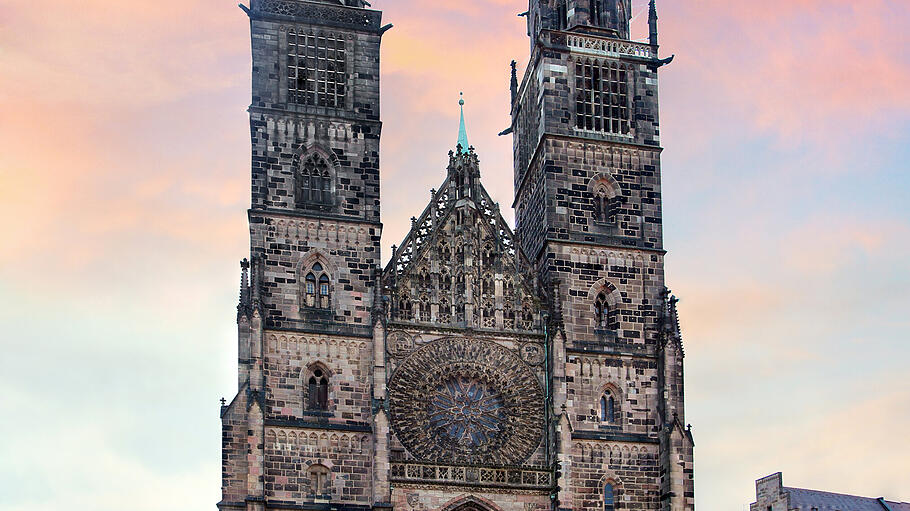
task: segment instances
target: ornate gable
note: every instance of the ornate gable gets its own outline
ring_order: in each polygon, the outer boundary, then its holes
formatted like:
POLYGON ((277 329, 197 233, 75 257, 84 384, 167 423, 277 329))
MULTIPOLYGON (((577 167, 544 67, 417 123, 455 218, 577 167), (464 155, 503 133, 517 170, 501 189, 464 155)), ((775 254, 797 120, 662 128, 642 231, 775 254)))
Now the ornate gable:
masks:
POLYGON ((536 283, 530 277, 530 265, 514 239, 514 235, 500 213, 498 204, 493 201, 480 182, 479 161, 472 148, 465 153, 459 144, 458 151, 449 153, 448 173, 439 190, 431 190, 431 200, 419 218, 412 218, 412 227, 399 248, 393 247, 393 255, 385 270, 384 279, 390 304, 391 320, 472 328, 525 331, 536 330, 539 325, 539 302, 536 283))

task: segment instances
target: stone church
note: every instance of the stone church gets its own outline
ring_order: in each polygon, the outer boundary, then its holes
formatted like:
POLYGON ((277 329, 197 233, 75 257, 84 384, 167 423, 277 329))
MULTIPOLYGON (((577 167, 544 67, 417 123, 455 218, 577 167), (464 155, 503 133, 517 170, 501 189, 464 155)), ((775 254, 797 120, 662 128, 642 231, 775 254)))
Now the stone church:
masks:
POLYGON ((410 233, 382 260, 380 203, 380 45, 387 26, 365 0, 253 0, 243 9, 250 19, 252 50, 250 257, 241 263, 241 287, 237 318, 239 345, 237 394, 222 409, 222 511, 395 509, 405 511, 694 510, 693 437, 685 422, 682 346, 675 301, 664 284, 657 72, 671 60, 658 57, 656 6, 650 2, 648 43, 630 39, 631 0, 531 0, 526 17, 531 59, 521 80, 512 64, 510 128, 514 150, 514 231, 482 184, 481 158, 468 143, 463 111, 458 143, 439 158, 439 185, 411 220, 410 233))

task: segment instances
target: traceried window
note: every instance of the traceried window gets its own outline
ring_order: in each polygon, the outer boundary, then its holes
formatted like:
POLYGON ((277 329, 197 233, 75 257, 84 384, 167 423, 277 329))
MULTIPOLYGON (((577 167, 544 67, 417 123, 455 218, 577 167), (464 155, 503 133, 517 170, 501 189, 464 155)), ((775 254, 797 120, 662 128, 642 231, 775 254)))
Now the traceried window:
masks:
POLYGON ((613 484, 608 482, 604 486, 604 511, 615 511, 615 497, 613 484))
POLYGON ((603 422, 613 423, 616 419, 616 402, 613 393, 608 391, 600 398, 600 421, 603 422))
POLYGON ((322 465, 316 464, 310 466, 307 472, 310 483, 310 495, 323 495, 329 493, 329 488, 330 472, 328 468, 322 465))
POLYGON ((334 196, 332 188, 332 177, 330 165, 320 154, 313 153, 299 161, 296 178, 296 194, 295 201, 298 208, 303 209, 328 209, 334 204, 334 196))
POLYGON ((307 409, 315 411, 324 411, 328 410, 328 394, 329 380, 324 370, 320 368, 316 368, 309 377, 308 382, 307 409))
POLYGON ((625 135, 630 135, 629 78, 629 70, 625 65, 615 62, 587 59, 576 61, 576 91, 576 128, 589 131, 625 135))
POLYGON ((304 282, 304 301, 303 305, 308 308, 323 309, 331 309, 331 282, 328 274, 320 262, 315 262, 308 270, 305 275, 304 282))
POLYGON ((288 102, 305 105, 335 108, 344 108, 346 89, 346 63, 347 57, 345 40, 341 37, 333 34, 323 34, 317 35, 304 33, 294 30, 289 30, 288 35, 287 69, 288 77, 288 102))

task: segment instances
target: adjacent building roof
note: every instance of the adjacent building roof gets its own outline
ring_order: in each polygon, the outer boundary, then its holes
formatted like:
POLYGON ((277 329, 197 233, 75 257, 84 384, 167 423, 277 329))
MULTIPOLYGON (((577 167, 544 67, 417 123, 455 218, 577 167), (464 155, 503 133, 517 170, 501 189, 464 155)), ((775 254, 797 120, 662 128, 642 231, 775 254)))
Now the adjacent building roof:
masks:
POLYGON ((910 503, 888 501, 878 498, 863 497, 808 489, 786 487, 782 489, 790 495, 790 509, 809 511, 815 510, 820 511, 910 511, 910 503))

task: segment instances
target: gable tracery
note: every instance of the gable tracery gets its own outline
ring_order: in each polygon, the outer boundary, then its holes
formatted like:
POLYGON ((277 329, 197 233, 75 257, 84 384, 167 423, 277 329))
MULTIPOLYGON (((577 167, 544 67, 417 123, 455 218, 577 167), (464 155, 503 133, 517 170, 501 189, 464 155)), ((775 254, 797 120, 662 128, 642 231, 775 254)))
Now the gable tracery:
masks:
POLYGON ((478 182, 475 154, 469 153, 452 157, 452 165, 464 164, 451 171, 439 190, 431 190, 431 201, 419 218, 412 218, 412 228, 400 248, 393 247, 394 254, 386 270, 393 319, 420 323, 457 324, 489 329, 530 330, 535 328, 538 306, 533 284, 527 276, 529 264, 517 247, 513 233, 500 214, 499 207, 478 182))

